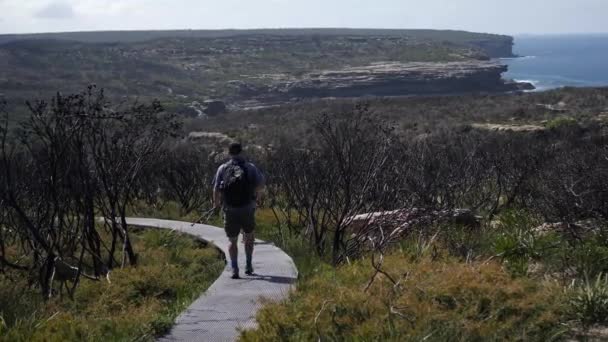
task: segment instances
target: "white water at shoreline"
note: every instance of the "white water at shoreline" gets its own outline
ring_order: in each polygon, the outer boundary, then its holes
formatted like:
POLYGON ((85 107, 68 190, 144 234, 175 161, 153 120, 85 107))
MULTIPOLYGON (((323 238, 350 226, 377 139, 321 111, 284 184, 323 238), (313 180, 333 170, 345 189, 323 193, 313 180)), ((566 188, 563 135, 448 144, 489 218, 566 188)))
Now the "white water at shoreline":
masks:
POLYGON ((507 79, 512 79, 519 82, 530 82, 540 91, 567 86, 582 87, 597 87, 608 86, 608 39, 608 35, 602 36, 590 36, 581 35, 577 36, 535 36, 515 37, 514 53, 523 57, 507 58, 500 58, 501 62, 509 66, 509 71, 502 76, 507 79))

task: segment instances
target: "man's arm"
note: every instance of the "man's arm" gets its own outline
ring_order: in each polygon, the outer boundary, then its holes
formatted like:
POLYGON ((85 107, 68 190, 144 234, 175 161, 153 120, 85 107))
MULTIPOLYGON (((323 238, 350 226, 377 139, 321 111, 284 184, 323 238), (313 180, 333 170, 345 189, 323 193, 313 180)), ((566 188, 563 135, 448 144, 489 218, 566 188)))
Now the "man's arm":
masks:
POLYGON ((257 203, 258 201, 259 204, 263 197, 265 188, 265 178, 261 171, 254 165, 256 177, 256 181, 255 192, 257 203))
POLYGON ((213 181, 213 193, 212 204, 214 209, 218 209, 221 208, 222 204, 222 194, 220 188, 223 168, 224 167, 220 166, 217 171, 213 181))
POLYGON ((261 205, 263 197, 265 193, 265 185, 262 184, 262 185, 257 186, 255 190, 256 201, 258 205, 261 205))
POLYGON ((221 192, 215 188, 214 187, 213 194, 213 207, 214 209, 218 209, 221 208, 222 199, 221 192))

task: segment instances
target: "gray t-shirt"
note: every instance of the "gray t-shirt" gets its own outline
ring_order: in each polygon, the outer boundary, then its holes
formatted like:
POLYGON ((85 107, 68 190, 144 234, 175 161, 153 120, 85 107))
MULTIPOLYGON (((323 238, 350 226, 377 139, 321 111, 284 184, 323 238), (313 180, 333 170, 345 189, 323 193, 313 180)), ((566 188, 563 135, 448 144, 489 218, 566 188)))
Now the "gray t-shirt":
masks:
MULTIPOLYGON (((231 160, 223 164, 219 167, 213 180, 213 189, 216 191, 222 191, 221 186, 225 176, 225 171, 227 166, 234 160, 240 163, 243 163, 246 169, 247 175, 254 189, 264 185, 265 183, 265 179, 263 175, 257 167, 253 163, 247 162, 241 157, 232 157, 231 160)), ((251 202, 243 208, 250 208, 255 207, 256 203, 255 198, 252 198, 251 202)), ((224 201, 224 205, 227 206, 225 202, 224 201)))

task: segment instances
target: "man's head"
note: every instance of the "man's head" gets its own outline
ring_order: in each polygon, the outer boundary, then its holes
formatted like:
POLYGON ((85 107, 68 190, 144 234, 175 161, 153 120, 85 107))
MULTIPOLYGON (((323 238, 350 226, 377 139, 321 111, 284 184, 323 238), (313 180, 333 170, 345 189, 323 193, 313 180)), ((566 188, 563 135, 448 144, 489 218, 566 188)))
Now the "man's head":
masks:
POLYGON ((229 147, 229 154, 232 156, 237 156, 241 154, 242 150, 242 145, 239 143, 234 142, 236 143, 231 143, 229 147))

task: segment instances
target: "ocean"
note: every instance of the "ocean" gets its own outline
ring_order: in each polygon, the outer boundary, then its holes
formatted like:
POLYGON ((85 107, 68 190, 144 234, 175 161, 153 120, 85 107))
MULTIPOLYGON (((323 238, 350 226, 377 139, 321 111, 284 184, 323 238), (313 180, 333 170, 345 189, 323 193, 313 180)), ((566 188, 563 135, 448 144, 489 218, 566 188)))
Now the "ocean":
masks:
POLYGON ((515 36, 514 54, 522 57, 516 58, 502 58, 502 62, 509 66, 509 71, 503 75, 504 78, 533 83, 538 91, 552 89, 566 86, 585 87, 608 86, 608 34, 602 35, 572 35, 522 36, 515 36))

